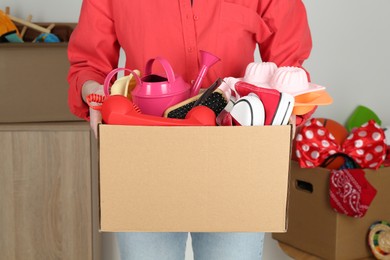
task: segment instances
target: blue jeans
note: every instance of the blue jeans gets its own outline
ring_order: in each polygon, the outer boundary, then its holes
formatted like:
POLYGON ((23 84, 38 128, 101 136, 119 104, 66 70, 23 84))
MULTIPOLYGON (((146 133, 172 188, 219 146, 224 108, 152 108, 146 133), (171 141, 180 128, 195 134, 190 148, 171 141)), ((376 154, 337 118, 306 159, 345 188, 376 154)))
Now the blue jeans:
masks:
MULTIPOLYGON (((262 256, 264 233, 199 233, 191 232, 192 246, 195 260, 260 260, 262 256)), ((158 233, 152 232, 148 233, 140 232, 128 232, 124 233, 117 233, 117 239, 122 260, 185 260, 185 251, 188 233, 184 232, 172 232, 158 233)))

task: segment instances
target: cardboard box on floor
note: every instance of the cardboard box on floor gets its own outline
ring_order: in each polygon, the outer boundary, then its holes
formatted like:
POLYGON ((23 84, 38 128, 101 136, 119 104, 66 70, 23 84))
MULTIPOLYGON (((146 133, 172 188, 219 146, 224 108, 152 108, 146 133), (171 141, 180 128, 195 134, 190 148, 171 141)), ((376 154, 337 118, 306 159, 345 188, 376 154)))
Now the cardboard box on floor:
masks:
MULTIPOLYGON (((68 88, 67 75, 69 68, 69 64, 67 56, 67 43, 75 25, 71 23, 57 23, 51 32, 56 34, 62 42, 58 43, 32 43, 33 39, 39 35, 39 32, 31 29, 27 29, 24 39, 26 43, 0 43, 0 77, 1 81, 0 94, 0 123, 35 122, 62 121, 76 121, 81 120, 70 113, 67 103, 68 88)), ((49 24, 38 23, 46 28, 49 24)))
POLYGON ((329 193, 329 170, 323 168, 307 169, 303 169, 299 167, 298 163, 292 161, 291 170, 291 175, 289 207, 289 217, 288 232, 281 234, 273 233, 273 238, 277 240, 311 254, 326 259, 339 260, 360 259, 373 256, 366 240, 370 225, 376 221, 381 220, 390 221, 390 191, 389 187, 390 181, 390 168, 382 168, 378 170, 365 170, 366 179, 377 189, 377 194, 363 218, 354 218, 341 214, 336 213, 330 205, 328 191, 329 193))
POLYGON ((153 231, 170 232, 181 231, 204 232, 249 231, 284 232, 286 228, 286 215, 289 177, 291 126, 237 127, 157 127, 99 125, 99 139, 100 225, 101 231, 153 231))

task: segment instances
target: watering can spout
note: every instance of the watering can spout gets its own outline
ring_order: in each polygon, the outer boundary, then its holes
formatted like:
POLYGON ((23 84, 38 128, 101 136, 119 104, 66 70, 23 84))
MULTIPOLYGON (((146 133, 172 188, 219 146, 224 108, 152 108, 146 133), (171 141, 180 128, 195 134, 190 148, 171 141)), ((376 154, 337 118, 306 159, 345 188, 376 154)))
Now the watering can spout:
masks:
POLYGON ((201 68, 197 78, 196 79, 194 84, 191 89, 190 97, 192 97, 198 94, 201 86, 201 84, 209 68, 215 64, 217 62, 221 60, 216 56, 206 51, 200 50, 201 62, 201 68))

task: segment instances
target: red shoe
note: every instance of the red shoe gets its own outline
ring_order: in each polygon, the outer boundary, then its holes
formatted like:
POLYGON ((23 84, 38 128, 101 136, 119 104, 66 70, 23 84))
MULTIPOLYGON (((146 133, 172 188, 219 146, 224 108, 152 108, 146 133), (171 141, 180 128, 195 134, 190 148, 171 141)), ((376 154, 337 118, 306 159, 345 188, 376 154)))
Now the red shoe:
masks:
POLYGON ((273 89, 259 87, 242 81, 238 81, 235 85, 235 89, 239 95, 241 97, 249 95, 251 93, 255 93, 263 103, 265 112, 265 120, 264 125, 287 125, 294 106, 294 98, 292 95, 273 89))
POLYGON ((230 112, 232 119, 233 125, 246 126, 257 126, 264 125, 265 114, 264 111, 264 107, 262 102, 257 95, 253 93, 249 93, 249 94, 238 99, 235 103, 233 107, 230 112))

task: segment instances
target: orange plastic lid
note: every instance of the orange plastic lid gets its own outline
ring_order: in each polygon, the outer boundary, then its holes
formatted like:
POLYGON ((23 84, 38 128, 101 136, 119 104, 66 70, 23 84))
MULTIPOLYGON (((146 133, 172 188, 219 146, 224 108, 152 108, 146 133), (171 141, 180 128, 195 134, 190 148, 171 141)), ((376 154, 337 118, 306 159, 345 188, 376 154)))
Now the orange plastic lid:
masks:
POLYGON ((296 115, 302 115, 307 113, 311 111, 315 106, 324 105, 328 105, 332 103, 333 101, 332 97, 325 91, 327 90, 319 90, 321 91, 316 91, 303 94, 295 96, 295 102, 294 107, 292 113, 296 115))

